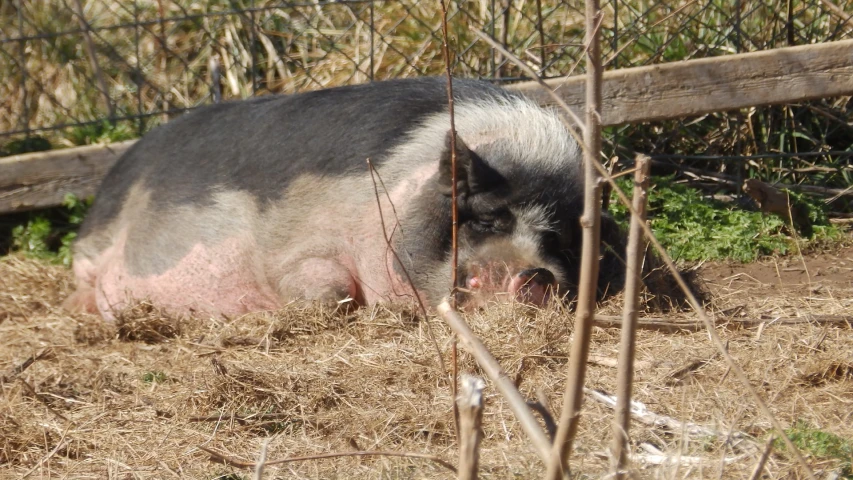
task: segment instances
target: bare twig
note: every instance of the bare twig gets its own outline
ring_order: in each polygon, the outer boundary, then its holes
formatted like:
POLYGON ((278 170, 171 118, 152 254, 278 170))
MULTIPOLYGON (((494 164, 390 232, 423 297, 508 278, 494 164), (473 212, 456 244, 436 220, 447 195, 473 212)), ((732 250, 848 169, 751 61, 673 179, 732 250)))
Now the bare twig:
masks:
POLYGON ((624 294, 622 329, 617 376, 617 399, 613 430, 613 477, 618 480, 624 479, 627 460, 626 448, 629 437, 630 415, 629 411, 634 369, 635 347, 637 312, 640 290, 642 283, 641 276, 642 262, 644 254, 641 224, 645 223, 646 215, 647 193, 649 185, 650 157, 638 154, 636 161, 635 181, 633 195, 633 204, 635 212, 631 218, 626 257, 626 282, 624 294))
MULTIPOLYGON (((758 450, 755 440, 745 432, 731 430, 727 432, 717 430, 693 423, 681 421, 671 417, 652 412, 642 402, 630 401, 630 412, 631 418, 643 424, 656 429, 661 429, 671 432, 679 432, 685 436, 697 438, 716 438, 731 444, 732 448, 747 455, 755 454, 758 450)), ((595 401, 615 410, 617 401, 616 397, 594 390, 584 389, 585 394, 595 401)), ((724 457, 723 464, 732 462, 734 458, 724 457)), ((639 447, 648 450, 646 445, 640 443, 639 447)), ((654 453, 664 453, 659 451, 654 453)))
MULTIPOLYGON (((557 94, 552 89, 535 71, 484 32, 483 32, 473 26, 469 29, 493 48, 497 50, 509 60, 520 68, 528 75, 539 83, 550 95, 557 105, 561 107, 572 120, 577 128, 582 132, 586 129, 583 122, 566 102, 557 94)), ((582 143, 577 137, 578 143, 582 143)))
MULTIPOLYGON (((710 319, 714 325, 729 324, 750 328, 768 324, 775 325, 791 325, 808 323, 817 324, 847 326, 853 326, 853 316, 837 315, 807 315, 800 317, 754 318, 719 317, 710 319)), ((698 331, 705 328, 701 320, 670 320, 652 317, 637 319, 637 327, 643 329, 675 332, 680 330, 690 332, 698 331)), ((610 328, 622 326, 622 317, 607 315, 596 315, 594 321, 595 326, 603 328, 610 328)))
POLYGON ((451 176, 451 212, 452 216, 451 235, 451 290, 450 301, 453 308, 457 307, 458 267, 458 236, 457 171, 456 133, 455 124, 453 89, 451 66, 448 42, 447 11, 446 1, 440 0, 442 16, 442 31, 443 41, 442 45, 447 81, 447 94, 450 134, 451 176))
POLYGON ((463 347, 471 354, 497 389, 505 399, 532 443, 535 451, 543 461, 547 461, 551 446, 549 441, 530 409, 526 401, 520 394, 512 380, 462 318, 446 301, 437 307, 439 314, 459 337, 463 347))
POLYGON ((774 443, 776 439, 775 435, 770 435, 765 446, 764 450, 751 475, 749 480, 758 480, 763 475, 764 467, 772 451, 774 443))
MULTIPOLYGON (((651 243, 675 279, 691 306, 698 315, 706 330, 712 343, 721 354, 746 391, 752 398, 761 412, 777 431, 781 432, 785 430, 783 426, 773 414, 764 400, 758 393, 750 382, 745 372, 729 353, 715 329, 714 325, 705 312, 695 295, 690 289, 669 255, 657 239, 647 224, 643 224, 642 228, 646 237, 651 243)), ((815 480, 814 475, 801 453, 786 435, 781 436, 808 478, 815 480)), ((615 182, 606 175, 606 171, 599 165, 594 165, 602 176, 610 183, 624 205, 634 214, 630 202, 615 182)))
POLYGON ((63 447, 65 446, 68 431, 73 425, 73 423, 67 426, 63 432, 57 445, 45 456, 41 459, 29 470, 21 477, 22 479, 28 477, 37 470, 48 460, 54 455, 63 447))
POLYGON ((0 384, 7 383, 13 380, 22 373, 34 363, 46 357, 52 353, 51 348, 46 348, 37 354, 29 357, 19 365, 14 368, 6 375, 0 377, 0 384))
MULTIPOLYGON (((391 240, 387 232, 376 180, 379 175, 375 169, 370 159, 366 160, 373 184, 383 236, 387 246, 404 275, 413 293, 415 299, 423 316, 431 342, 436 352, 443 376, 447 378, 448 374, 441 351, 434 333, 431 326, 428 321, 427 309, 422 300, 407 269, 401 260, 398 254, 392 245, 391 240)), ((388 197, 389 202, 390 204, 390 197, 388 197)), ((388 194, 386 188, 386 195, 388 194)), ((392 209, 394 208, 392 203, 392 209)))
POLYGON ((601 47, 597 27, 601 14, 598 0, 586 0, 586 59, 587 63, 586 90, 586 119, 584 161, 585 182, 584 197, 584 211, 581 222, 583 240, 578 292, 577 311, 562 410, 545 476, 546 480, 557 480, 568 472, 568 462, 579 421, 594 313, 596 305, 599 263, 601 202, 600 168, 599 159, 601 148, 601 115, 602 81, 601 47))
MULTIPOLYGON (((450 303, 453 308, 457 308, 458 266, 458 191, 456 136, 452 72, 448 39, 447 6, 445 0, 440 0, 441 12, 442 45, 447 83, 447 95, 450 135, 451 175, 451 268, 450 303)), ((455 432, 458 440, 460 437, 460 415, 458 403, 455 401, 457 393, 458 371, 457 343, 455 338, 452 344, 452 370, 451 387, 453 400, 452 405, 455 432)))
MULTIPOLYGON (((374 451, 358 451, 356 452, 337 452, 273 460, 265 462, 266 466, 278 465, 288 463, 331 458, 358 456, 360 457, 369 456, 383 456, 394 457, 415 458, 429 460, 434 462, 454 473, 457 473, 456 467, 436 456, 427 454, 408 452, 374 451)), ((196 447, 206 452, 210 455, 209 461, 235 467, 248 469, 256 467, 256 463, 251 461, 245 461, 233 458, 204 446, 196 447)))
POLYGON ((274 437, 268 437, 263 443, 255 468, 254 476, 254 480, 262 480, 265 464, 266 466, 267 453, 269 444, 274 437))
POLYGON ((85 18, 84 11, 81 0, 74 0, 76 9, 75 13, 78 18, 78 22, 83 33, 84 44, 89 58, 89 62, 97 82, 98 88, 102 95, 109 113, 110 118, 115 118, 115 108, 111 100, 108 87, 102 71, 97 61, 96 52, 90 31, 91 27, 85 18))
MULTIPOLYGON (((692 308, 699 314, 702 324, 708 332, 717 350, 725 351, 725 347, 713 328, 714 326, 705 313, 694 294, 690 290, 683 278, 676 268, 671 258, 654 236, 648 224, 642 224, 643 231, 674 277, 681 290, 685 293, 692 308)), ((738 379, 745 387, 758 406, 763 415, 770 420, 774 428, 780 431, 784 430, 781 425, 749 382, 744 371, 738 366, 729 354, 724 352, 724 359, 735 372, 738 379)), ((598 162, 593 162, 592 165, 612 187, 623 204, 633 213, 630 201, 598 162)), ((801 454, 787 437, 783 436, 786 446, 792 450, 798 462, 805 470, 809 478, 814 479, 814 476, 801 454)), ((506 57, 520 66, 524 63, 514 57, 506 57)), ((853 186, 840 192, 839 195, 853 192, 853 186)), ((583 142, 579 142, 582 149, 587 153, 588 147, 583 142)), ((810 187, 802 191, 811 191, 822 187, 810 187)), ((544 90, 553 94, 549 87, 544 90)), ((538 81, 542 80, 534 76, 538 81)))
POLYGON ((211 89, 211 93, 214 103, 220 103, 222 99, 221 90, 221 68, 218 54, 214 54, 209 57, 208 65, 210 77, 211 89))
POLYGON ((455 399, 460 411, 460 422, 458 478, 462 480, 476 480, 478 476, 479 456, 479 444, 482 436, 483 392, 485 385, 482 379, 471 376, 466 376, 462 379, 459 397, 455 399))
POLYGON ((824 5, 844 24, 848 23, 852 18, 853 20, 853 15, 848 14, 834 3, 829 0, 821 0, 824 5))
MULTIPOLYGON (((451 368, 452 372, 451 385, 451 390, 452 398, 456 399, 458 394, 458 341, 454 334, 451 347, 451 368)), ((454 432, 458 441, 460 433, 459 418, 459 410, 458 403, 454 401, 453 404, 454 432)))

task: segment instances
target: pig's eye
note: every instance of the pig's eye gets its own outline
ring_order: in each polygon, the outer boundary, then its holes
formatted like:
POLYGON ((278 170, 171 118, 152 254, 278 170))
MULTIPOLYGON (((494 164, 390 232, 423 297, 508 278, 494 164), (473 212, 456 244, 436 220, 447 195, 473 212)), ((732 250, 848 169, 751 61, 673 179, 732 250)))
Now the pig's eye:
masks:
POLYGON ((476 232, 481 233, 490 233, 496 231, 496 223, 494 219, 480 218, 481 219, 472 220, 470 223, 471 228, 476 232))
POLYGON ((543 246, 546 251, 556 252, 562 250, 562 242, 558 232, 548 231, 543 234, 542 240, 543 246))

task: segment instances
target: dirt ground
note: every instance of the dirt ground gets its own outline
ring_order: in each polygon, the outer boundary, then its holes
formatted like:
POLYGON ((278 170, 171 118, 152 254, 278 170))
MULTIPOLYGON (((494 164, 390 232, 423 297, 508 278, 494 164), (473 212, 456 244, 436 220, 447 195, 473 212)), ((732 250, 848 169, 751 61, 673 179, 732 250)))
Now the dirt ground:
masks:
MULTIPOLYGON (((89 315, 69 316, 58 307, 72 287, 68 269, 16 256, 0 259, 0 478, 254 478, 253 470, 213 462, 202 447, 252 463, 266 444, 267 460, 360 450, 428 454, 456 464, 450 389, 431 338, 432 334, 446 364, 450 363, 450 330, 437 318, 424 319, 407 309, 378 307, 346 315, 295 306, 276 312, 236 318, 173 318, 143 304, 111 325, 89 315)), ((853 246, 831 251, 766 260, 748 265, 709 263, 695 267, 727 347, 783 425, 799 424, 853 441, 853 330, 848 322, 853 314, 853 246), (809 318, 810 322, 791 324, 789 318, 809 318)), ((749 478, 773 431, 703 332, 644 330, 638 333, 634 397, 659 419, 651 424, 632 422, 632 470, 638 478, 749 478)), ((561 309, 535 310, 519 306, 498 306, 469 316, 469 322, 529 399, 540 389, 556 412, 560 410, 573 316, 561 309)), ((607 475, 612 411, 597 398, 614 392, 619 328, 594 329, 584 413, 571 465, 577 478, 598 478, 607 475)), ((504 401, 488 384, 480 467, 482 478, 538 478, 544 469, 504 401)), ((264 478, 450 478, 454 475, 436 462, 418 458, 371 456, 305 460, 266 466, 264 478)), ((805 478, 790 453, 775 445, 761 478, 805 478)), ((803 451, 818 479, 846 473, 844 461, 818 451, 803 451)), ((479 373, 469 355, 461 353, 461 372, 479 373)), ((648 313, 651 317, 687 320, 691 313, 648 313)), ((617 298, 604 306, 604 313, 619 314, 617 298)))

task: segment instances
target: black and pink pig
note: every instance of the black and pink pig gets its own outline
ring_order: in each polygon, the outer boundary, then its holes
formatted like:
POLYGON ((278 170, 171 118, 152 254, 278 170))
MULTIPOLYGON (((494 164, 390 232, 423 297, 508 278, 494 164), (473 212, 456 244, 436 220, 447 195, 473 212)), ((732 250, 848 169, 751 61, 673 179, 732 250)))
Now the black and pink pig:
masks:
MULTIPOLYGON (((438 77, 370 83, 287 96, 269 96, 203 107, 155 129, 133 146, 107 174, 74 247, 74 270, 79 288, 65 304, 74 309, 100 312, 106 319, 135 300, 148 300, 167 309, 232 315, 278 308, 294 300, 372 304, 379 302, 411 302, 415 295, 433 306, 450 294, 451 200, 449 121, 445 80, 438 77), (374 184, 367 163, 368 158, 383 182, 374 184)), ((458 179, 460 304, 471 309, 499 299, 539 304, 574 293, 578 273, 583 184, 580 151, 556 113, 484 81, 456 80, 454 86, 458 179)), ((618 289, 622 276, 620 231, 608 217, 604 217, 602 257, 600 291, 618 289)))

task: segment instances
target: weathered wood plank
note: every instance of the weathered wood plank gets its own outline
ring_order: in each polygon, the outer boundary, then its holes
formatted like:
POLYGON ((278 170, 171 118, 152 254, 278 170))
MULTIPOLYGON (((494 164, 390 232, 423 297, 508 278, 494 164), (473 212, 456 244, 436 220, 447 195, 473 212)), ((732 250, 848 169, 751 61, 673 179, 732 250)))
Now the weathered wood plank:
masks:
MULTIPOLYGON (((786 48, 605 72, 603 90, 603 125, 609 125, 676 118, 761 105, 794 102, 818 98, 853 94, 853 40, 786 48)), ((83 197, 94 193, 103 176, 117 159, 135 141, 129 141, 105 146, 90 146, 0 158, 0 214, 59 205, 67 192, 83 197)), ((585 76, 547 80, 565 100, 579 112, 583 109, 585 76)), ((545 105, 552 104, 552 98, 533 81, 509 86, 545 105)))
MULTIPOLYGON (((604 73, 603 94, 603 125, 610 125, 686 117, 759 105, 789 103, 812 99, 853 94, 853 40, 783 48, 772 50, 609 71, 604 73)), ((578 113, 584 109, 584 75, 563 79, 552 79, 546 81, 578 113)), ((553 104, 553 99, 535 82, 524 82, 509 87, 529 96, 544 105, 553 104)))
POLYGON ((97 145, 11 156, 0 158, 0 213, 8 213, 60 205, 66 194, 70 192, 82 198, 94 194, 103 177, 115 162, 136 140, 105 145, 97 145))

